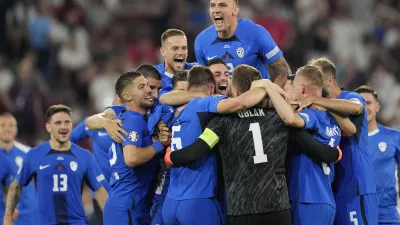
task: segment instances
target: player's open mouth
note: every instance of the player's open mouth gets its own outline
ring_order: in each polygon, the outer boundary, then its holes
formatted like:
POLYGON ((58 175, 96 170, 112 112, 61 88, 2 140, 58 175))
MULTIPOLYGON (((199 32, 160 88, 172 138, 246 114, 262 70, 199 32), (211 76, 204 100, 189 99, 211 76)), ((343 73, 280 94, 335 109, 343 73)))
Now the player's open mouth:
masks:
POLYGON ((216 16, 215 15, 214 20, 217 26, 218 25, 222 25, 224 23, 224 19, 220 16, 216 16))
POLYGON ((218 92, 221 94, 226 95, 227 91, 227 84, 220 84, 218 87, 218 92))
POLYGON ((178 66, 183 66, 184 60, 184 58, 175 58, 174 60, 174 64, 178 66))
POLYGON ((59 134, 62 135, 67 135, 68 133, 68 131, 60 131, 59 134))

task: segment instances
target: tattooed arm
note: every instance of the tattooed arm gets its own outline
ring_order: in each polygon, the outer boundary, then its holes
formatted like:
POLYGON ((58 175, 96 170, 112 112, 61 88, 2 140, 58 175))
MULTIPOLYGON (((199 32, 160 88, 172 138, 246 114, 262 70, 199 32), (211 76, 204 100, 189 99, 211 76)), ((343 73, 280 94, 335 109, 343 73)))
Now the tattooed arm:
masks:
POLYGON ((13 223, 13 215, 19 201, 22 188, 22 186, 17 182, 19 181, 15 180, 14 181, 10 186, 8 192, 6 204, 6 208, 4 218, 4 225, 12 225, 13 223))
POLYGON ((289 66, 283 55, 277 59, 277 60, 270 64, 270 67, 274 70, 273 73, 275 76, 270 78, 272 81, 277 84, 282 88, 284 88, 284 86, 287 80, 287 77, 292 74, 289 66))

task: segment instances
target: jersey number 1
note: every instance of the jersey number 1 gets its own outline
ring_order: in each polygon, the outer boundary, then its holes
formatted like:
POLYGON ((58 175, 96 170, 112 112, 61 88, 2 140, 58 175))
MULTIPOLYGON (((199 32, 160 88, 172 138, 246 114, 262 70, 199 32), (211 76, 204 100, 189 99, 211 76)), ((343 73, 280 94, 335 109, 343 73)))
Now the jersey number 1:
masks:
POLYGON ((260 127, 259 123, 251 123, 249 129, 249 131, 251 131, 253 136, 253 140, 255 151, 255 156, 253 156, 254 164, 263 163, 268 162, 267 156, 264 152, 262 139, 260 127))

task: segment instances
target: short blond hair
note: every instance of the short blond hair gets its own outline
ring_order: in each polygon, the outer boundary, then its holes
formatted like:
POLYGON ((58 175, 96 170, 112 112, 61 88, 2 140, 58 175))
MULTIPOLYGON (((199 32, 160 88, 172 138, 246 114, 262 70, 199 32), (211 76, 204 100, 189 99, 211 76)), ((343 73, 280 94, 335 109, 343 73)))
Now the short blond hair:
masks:
POLYGON ((336 68, 333 62, 331 61, 326 57, 321 57, 321 58, 310 60, 312 61, 309 61, 308 65, 314 65, 320 67, 321 70, 323 74, 323 76, 327 76, 328 75, 333 76, 334 79, 336 79, 336 68))
POLYGON ((310 80, 311 84, 319 88, 323 88, 324 84, 322 73, 318 68, 314 66, 307 65, 302 67, 301 66, 298 70, 297 69, 296 76, 300 76, 305 77, 309 82, 310 80))

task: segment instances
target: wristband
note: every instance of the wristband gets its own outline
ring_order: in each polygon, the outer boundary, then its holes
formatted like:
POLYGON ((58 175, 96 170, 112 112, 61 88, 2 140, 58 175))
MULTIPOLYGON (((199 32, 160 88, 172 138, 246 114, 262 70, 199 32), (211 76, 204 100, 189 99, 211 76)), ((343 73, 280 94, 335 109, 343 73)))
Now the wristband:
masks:
POLYGON ((164 157, 164 161, 168 167, 173 165, 172 161, 170 157, 171 155, 171 150, 169 146, 166 150, 165 156, 164 157))
POLYGON ((152 144, 152 146, 156 154, 157 154, 164 150, 164 145, 158 140, 152 144))
POLYGON ((337 149, 339 153, 338 159, 337 159, 336 163, 340 161, 342 158, 342 152, 339 146, 337 146, 337 149))
POLYGON ((208 128, 207 127, 199 138, 203 140, 208 144, 211 149, 219 142, 219 138, 217 134, 210 129, 208 128))

